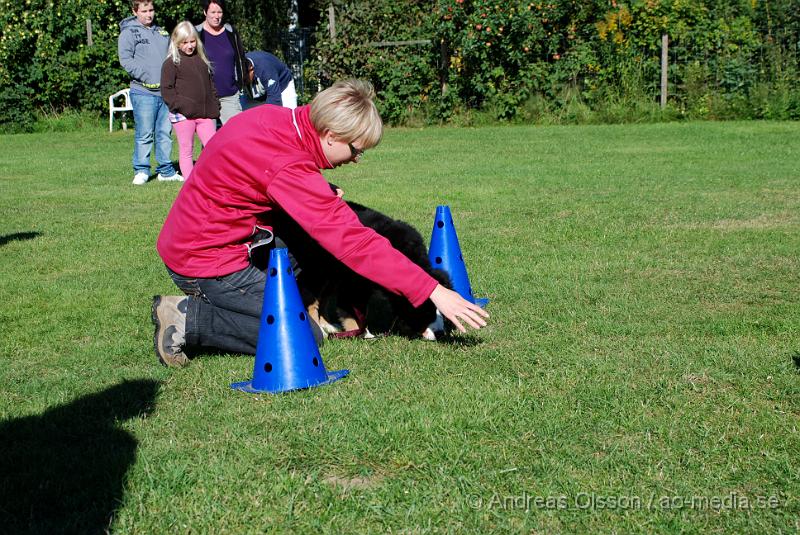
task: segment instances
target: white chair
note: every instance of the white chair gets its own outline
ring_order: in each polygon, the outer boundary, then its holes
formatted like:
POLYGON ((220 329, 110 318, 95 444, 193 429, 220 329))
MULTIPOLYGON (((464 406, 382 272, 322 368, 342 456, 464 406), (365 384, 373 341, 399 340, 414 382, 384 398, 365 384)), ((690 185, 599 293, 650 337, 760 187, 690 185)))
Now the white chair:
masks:
MULTIPOLYGON (((109 131, 113 132, 113 122, 114 112, 120 111, 123 112, 133 110, 130 98, 130 88, 125 88, 109 96, 109 131), (117 107, 114 102, 114 101, 122 96, 122 105, 117 107)), ((123 118, 123 127, 124 129, 127 125, 123 118)))

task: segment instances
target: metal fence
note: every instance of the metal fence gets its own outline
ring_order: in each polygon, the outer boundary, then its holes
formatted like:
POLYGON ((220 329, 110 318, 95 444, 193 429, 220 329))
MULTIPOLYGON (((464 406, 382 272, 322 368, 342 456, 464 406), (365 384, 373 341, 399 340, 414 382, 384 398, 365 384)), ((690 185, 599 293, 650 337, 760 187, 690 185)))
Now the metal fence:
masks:
POLYGON ((274 48, 276 55, 282 56, 283 60, 292 72, 296 88, 298 95, 303 95, 305 89, 304 85, 305 79, 304 64, 311 54, 313 43, 313 28, 302 27, 292 30, 283 30, 272 34, 267 40, 274 48))

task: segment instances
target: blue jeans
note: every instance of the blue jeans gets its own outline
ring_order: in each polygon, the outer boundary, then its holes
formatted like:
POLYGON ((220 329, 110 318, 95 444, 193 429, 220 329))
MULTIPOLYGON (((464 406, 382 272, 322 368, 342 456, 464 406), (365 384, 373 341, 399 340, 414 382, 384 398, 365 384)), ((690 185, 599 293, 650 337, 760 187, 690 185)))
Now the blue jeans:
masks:
POLYGON ((151 96, 131 91, 130 95, 132 103, 135 126, 135 141, 132 161, 134 173, 144 172, 150 175, 150 158, 151 150, 155 141, 155 156, 157 164, 156 172, 166 177, 173 176, 176 172, 171 159, 172 142, 171 133, 171 124, 168 117, 169 111, 167 106, 160 96, 151 96))
MULTIPOLYGON (((185 335, 187 349, 216 349, 228 352, 255 355, 259 335, 261 311, 263 304, 266 278, 265 267, 261 269, 251 264, 243 270, 224 276, 212 278, 201 278, 185 277, 167 268, 169 274, 178 288, 189 296, 186 316, 185 335)), ((322 334, 315 322, 309 318, 319 346, 322 342, 322 334)), ((295 277, 302 271, 293 256, 289 255, 295 277)), ((277 246, 285 247, 285 243, 276 237, 277 246)))

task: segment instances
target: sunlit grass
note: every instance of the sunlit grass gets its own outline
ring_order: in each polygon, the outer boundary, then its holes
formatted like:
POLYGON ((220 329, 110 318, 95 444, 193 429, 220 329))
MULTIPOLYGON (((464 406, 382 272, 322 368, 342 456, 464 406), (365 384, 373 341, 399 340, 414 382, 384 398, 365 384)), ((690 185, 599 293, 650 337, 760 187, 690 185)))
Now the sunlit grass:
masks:
POLYGON ((795 532, 798 528, 800 376, 793 356, 799 351, 800 125, 793 123, 705 123, 628 126, 393 129, 360 163, 327 174, 350 198, 412 223, 428 238, 436 204, 450 204, 475 293, 490 298, 491 323, 486 330, 442 344, 398 339, 327 341, 322 352, 329 369, 350 368, 351 376, 331 386, 279 396, 248 396, 227 386, 252 376, 253 358, 222 355, 200 357, 184 370, 162 369, 153 354, 149 307, 152 294, 176 292, 156 253, 155 239, 180 184, 130 185, 132 132, 109 134, 100 130, 0 137, 0 489, 0 519, 5 529, 128 533, 399 532, 795 532), (46 501, 68 496, 60 507, 46 501))

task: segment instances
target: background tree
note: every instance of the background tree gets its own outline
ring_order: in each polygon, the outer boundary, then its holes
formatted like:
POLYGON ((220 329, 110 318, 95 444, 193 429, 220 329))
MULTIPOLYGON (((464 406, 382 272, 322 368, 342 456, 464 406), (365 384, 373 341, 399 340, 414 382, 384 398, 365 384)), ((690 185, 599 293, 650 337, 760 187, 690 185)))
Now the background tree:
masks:
MULTIPOLYGON (((371 80, 377 88, 382 115, 392 124, 447 121, 477 112, 495 119, 518 121, 556 120, 561 122, 641 120, 648 117, 800 119, 800 11, 795 0, 506 0, 308 0, 299 2, 300 25, 315 25, 312 38, 302 38, 307 50, 302 98, 307 102, 317 90, 342 77, 359 77, 371 80), (661 34, 670 36, 669 105, 665 113, 658 109, 661 34), (337 37, 332 39, 328 24, 328 8, 334 7, 337 37), (387 41, 404 44, 385 47, 387 41)), ((105 110, 107 96, 127 84, 127 77, 118 64, 116 49, 119 21, 131 12, 124 0, 0 0, 0 128, 29 129, 37 110, 105 110), (86 19, 92 20, 93 46, 87 46, 86 19)), ((258 2, 228 0, 226 19, 238 25, 247 49, 265 49, 284 56, 290 1, 258 2)), ((157 23, 170 30, 178 20, 201 21, 202 15, 198 0, 176 0, 157 4, 157 23)))

